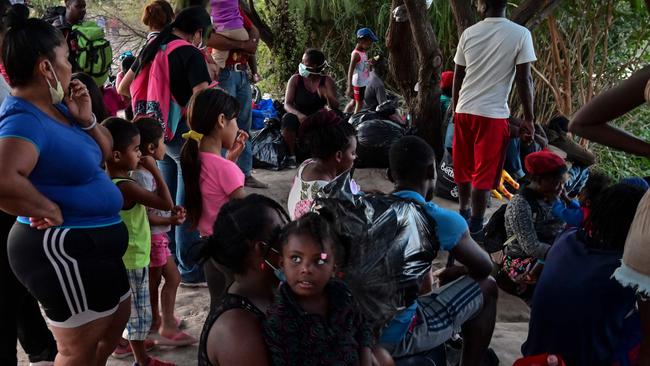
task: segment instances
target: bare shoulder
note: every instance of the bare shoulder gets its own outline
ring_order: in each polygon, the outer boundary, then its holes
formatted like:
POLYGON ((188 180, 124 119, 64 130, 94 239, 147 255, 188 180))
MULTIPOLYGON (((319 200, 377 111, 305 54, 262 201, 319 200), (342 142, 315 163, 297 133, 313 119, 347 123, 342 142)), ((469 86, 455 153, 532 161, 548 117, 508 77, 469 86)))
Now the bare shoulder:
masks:
POLYGON ((225 312, 219 317, 210 330, 207 342, 207 348, 210 359, 213 364, 225 365, 234 364, 234 362, 239 365, 264 365, 268 364, 267 351, 262 332, 262 325, 259 318, 249 311, 242 309, 232 309, 225 312))

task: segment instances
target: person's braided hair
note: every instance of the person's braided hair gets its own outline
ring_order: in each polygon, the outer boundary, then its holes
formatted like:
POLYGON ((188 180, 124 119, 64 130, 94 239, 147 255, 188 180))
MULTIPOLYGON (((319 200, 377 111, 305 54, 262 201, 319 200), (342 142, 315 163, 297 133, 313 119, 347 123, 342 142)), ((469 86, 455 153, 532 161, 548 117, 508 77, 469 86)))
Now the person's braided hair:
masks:
POLYGON ((288 242, 290 236, 295 235, 307 235, 313 238, 317 243, 322 251, 324 251, 324 243, 329 240, 337 263, 342 264, 346 262, 346 254, 347 244, 343 237, 337 232, 334 226, 334 218, 327 210, 319 210, 319 212, 310 212, 302 216, 298 219, 288 224, 282 231, 279 238, 280 248, 284 247, 288 242))
POLYGON ((642 188, 622 183, 619 183, 607 188, 597 197, 592 205, 587 225, 590 230, 589 237, 587 241, 588 246, 594 248, 608 250, 615 250, 622 251, 624 247, 628 232, 636 213, 637 207, 645 192, 642 188))
POLYGON ((334 111, 322 110, 306 118, 301 125, 299 132, 299 138, 305 142, 311 152, 312 157, 321 159, 325 159, 333 155, 338 151, 342 151, 346 149, 350 143, 350 137, 356 137, 356 131, 352 125, 344 121, 334 111))

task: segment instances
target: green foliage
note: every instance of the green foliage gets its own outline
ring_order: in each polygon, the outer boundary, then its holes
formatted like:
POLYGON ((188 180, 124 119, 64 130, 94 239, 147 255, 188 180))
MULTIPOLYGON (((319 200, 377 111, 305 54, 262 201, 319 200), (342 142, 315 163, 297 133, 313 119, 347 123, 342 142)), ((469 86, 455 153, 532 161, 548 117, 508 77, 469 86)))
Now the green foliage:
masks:
MULTIPOLYGON (((616 179, 632 176, 639 176, 641 177, 650 176, 650 160, 625 153, 599 145, 593 144, 592 147, 598 158, 597 168, 616 179)), ((634 134, 647 141, 650 141, 650 108, 644 106, 618 119, 615 124, 629 132, 634 134)))

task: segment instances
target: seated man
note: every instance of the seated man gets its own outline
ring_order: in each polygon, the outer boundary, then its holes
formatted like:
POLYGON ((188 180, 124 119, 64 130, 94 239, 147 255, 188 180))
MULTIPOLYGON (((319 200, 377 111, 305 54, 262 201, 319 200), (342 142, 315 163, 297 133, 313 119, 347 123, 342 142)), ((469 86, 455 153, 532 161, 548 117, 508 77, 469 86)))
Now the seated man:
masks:
POLYGON ((548 144, 558 148, 567 154, 566 159, 571 165, 568 173, 569 177, 566 185, 566 189, 569 197, 575 197, 585 185, 589 175, 589 167, 595 163, 595 155, 587 149, 573 140, 569 134, 568 128, 569 120, 562 115, 558 115, 551 119, 545 128, 546 135, 548 136, 548 144))
POLYGON ((561 355, 569 365, 611 365, 618 361, 622 364, 628 364, 625 360, 629 351, 640 342, 640 320, 635 308, 636 297, 633 289, 624 287, 611 277, 620 264, 627 235, 643 192, 641 188, 623 184, 617 184, 605 190, 595 202, 589 219, 591 230, 573 228, 566 231, 558 238, 546 257, 545 267, 534 292, 528 338, 522 347, 522 354, 527 355, 549 353, 561 355))
POLYGON ((387 71, 387 65, 386 60, 382 58, 375 61, 371 66, 370 77, 366 86, 364 97, 365 110, 375 111, 376 107, 388 100, 383 79, 386 75, 387 71))
POLYGON ((379 344, 389 350, 394 357, 402 357, 418 354, 435 348, 448 340, 461 328, 464 341, 460 366, 480 365, 484 358, 494 329, 498 291, 494 280, 490 276, 492 265, 490 258, 470 237, 466 221, 457 213, 443 209, 424 199, 432 197, 435 167, 433 150, 423 139, 413 136, 407 136, 402 138, 390 148, 390 172, 395 184, 396 196, 421 202, 424 206, 425 210, 436 223, 436 236, 441 248, 450 252, 463 266, 454 266, 435 272, 434 276, 439 288, 432 290, 425 285, 420 290, 421 295, 413 305, 403 310, 383 329, 379 344))
POLYGON ((523 178, 526 174, 522 163, 527 155, 531 153, 543 150, 548 146, 548 139, 543 129, 539 124, 535 123, 535 133, 533 138, 526 134, 520 137, 520 127, 523 121, 519 118, 511 117, 508 119, 510 131, 510 138, 506 153, 506 158, 504 168, 516 181, 523 178))

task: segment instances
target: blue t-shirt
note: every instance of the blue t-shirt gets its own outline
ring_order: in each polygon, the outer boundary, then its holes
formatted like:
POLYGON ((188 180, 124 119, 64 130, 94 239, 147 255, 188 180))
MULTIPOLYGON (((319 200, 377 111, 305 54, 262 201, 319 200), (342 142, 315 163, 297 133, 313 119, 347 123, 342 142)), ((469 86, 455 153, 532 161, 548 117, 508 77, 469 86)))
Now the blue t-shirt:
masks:
POLYGON ((440 248, 447 251, 451 251, 458 243, 464 233, 469 229, 466 221, 459 213, 444 209, 431 202, 426 202, 424 198, 417 192, 405 190, 393 193, 399 197, 414 200, 423 204, 425 211, 436 223, 435 231, 440 244, 440 248))
MULTIPOLYGON (((393 193, 398 197, 406 199, 411 199, 421 203, 429 217, 436 222, 435 232, 441 249, 448 251, 452 250, 458 243, 468 229, 467 221, 459 214, 449 210, 444 209, 431 202, 427 202, 418 192, 405 190, 393 193)), ((393 344, 397 343, 403 339, 408 330, 412 320, 417 310, 417 301, 410 306, 398 312, 392 320, 384 327, 379 342, 383 344, 393 344)))
MULTIPOLYGON (((32 104, 21 98, 8 96, 0 108, 0 138, 18 138, 33 143, 39 155, 37 163, 28 178, 38 191, 58 205, 62 213, 65 227, 98 227, 111 225, 121 222, 119 212, 123 203, 122 196, 119 190, 101 168, 102 158, 101 150, 93 138, 76 124, 66 125, 53 119, 32 104)), ((56 106, 69 120, 73 120, 64 104, 60 104, 56 106)), ((18 221, 26 224, 30 223, 27 217, 19 217, 18 221)))
POLYGON ((622 251, 607 251, 588 248, 585 243, 583 233, 574 228, 566 231, 559 236, 547 255, 544 269, 534 292, 528 338, 522 347, 522 353, 527 356, 544 353, 562 354, 568 365, 611 365, 616 356, 630 339, 640 332, 640 322, 638 317, 628 316, 635 308, 636 297, 633 289, 623 287, 615 280, 611 278, 614 270, 620 266, 622 251))

